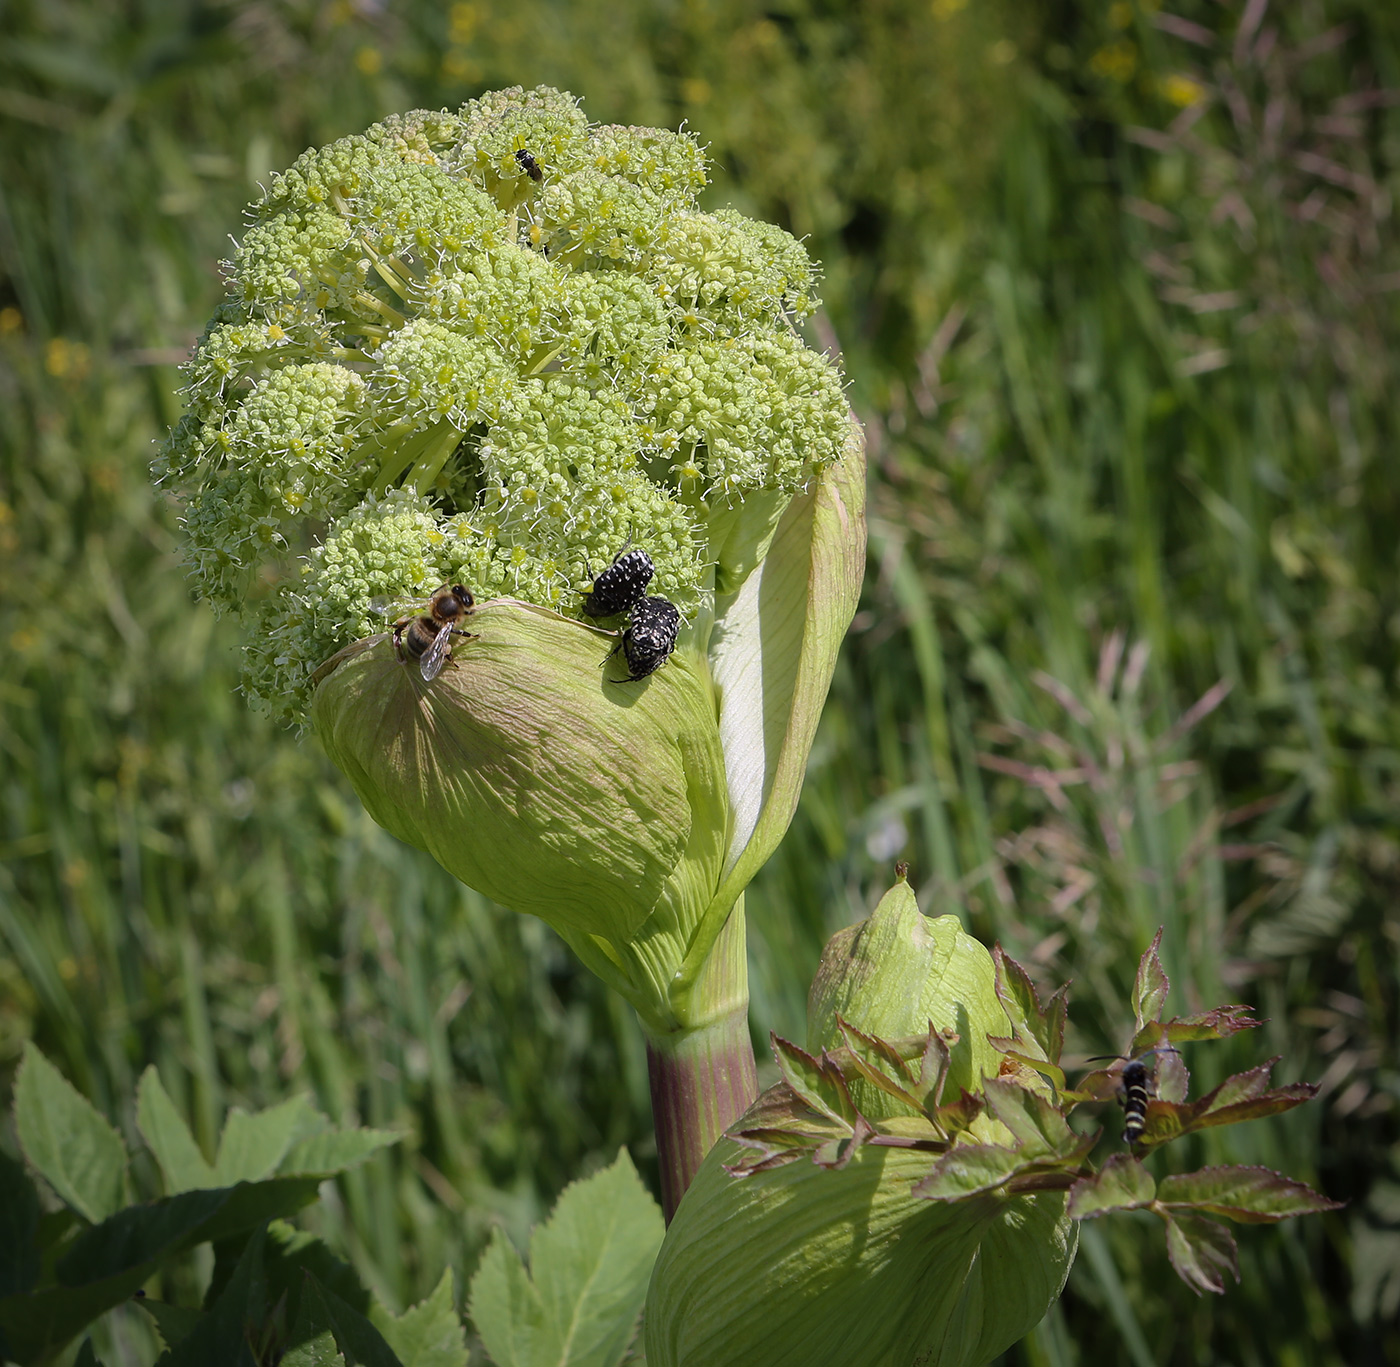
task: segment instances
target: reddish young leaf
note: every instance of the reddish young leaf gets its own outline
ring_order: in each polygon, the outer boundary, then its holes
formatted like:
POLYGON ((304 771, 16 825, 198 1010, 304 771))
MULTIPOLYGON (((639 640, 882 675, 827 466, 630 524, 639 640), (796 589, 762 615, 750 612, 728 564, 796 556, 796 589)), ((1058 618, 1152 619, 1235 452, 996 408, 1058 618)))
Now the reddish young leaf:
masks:
POLYGON ((840 1069, 830 1055, 824 1051, 821 1060, 816 1060, 799 1047, 773 1033, 770 1037, 775 1056, 785 1081, 808 1106, 833 1120, 852 1126, 859 1114, 850 1096, 840 1069))
POLYGON ((1225 1288, 1224 1274, 1228 1272, 1239 1282, 1239 1274, 1236 1244, 1228 1229, 1214 1220, 1192 1214, 1172 1214, 1167 1217, 1167 1250, 1173 1266, 1181 1278, 1199 1294, 1204 1291, 1222 1294, 1225 1288))
POLYGON ((1057 990, 1045 1007, 1041 1006, 1038 993, 1029 975, 1021 965, 1004 952, 999 945, 994 946, 995 990, 1013 1024, 1016 1037, 1025 1046, 1035 1045, 1045 1060, 1057 1065, 1062 1049, 1066 1008, 1065 995, 1068 985, 1057 990))
POLYGON ((958 1100, 941 1105, 929 1112, 930 1117, 938 1127, 951 1137, 965 1131, 984 1110, 985 1104, 983 1097, 960 1088, 958 1100))
POLYGON ((954 1201, 1001 1187, 1016 1176, 1033 1168, 1033 1160, 1026 1159, 1012 1149, 993 1145, 957 1145, 935 1161, 930 1173, 913 1186, 911 1194, 917 1198, 941 1201, 954 1201))
POLYGON ((1141 1030, 1146 1023, 1159 1021, 1169 990, 1169 980, 1162 966, 1157 952, 1163 932, 1160 926, 1152 943, 1141 959, 1136 977, 1133 994, 1133 1002, 1137 1028, 1141 1030))
POLYGON ((1343 1203, 1329 1199, 1302 1183, 1261 1166, 1212 1166, 1194 1172, 1165 1177, 1158 1187, 1158 1199, 1168 1207, 1186 1206, 1243 1223, 1270 1223, 1297 1216, 1340 1208, 1343 1203))
MULTIPOLYGON (((916 1114, 922 1112, 922 1099, 910 1085, 917 1088, 905 1058, 888 1042, 860 1031, 838 1015, 837 1024, 846 1043, 851 1065, 860 1076, 880 1090, 900 1101, 916 1114)), ((912 1044, 922 1052, 923 1041, 915 1040, 912 1044)))
POLYGON ((875 1131, 863 1116, 857 1116, 852 1133, 846 1136, 832 1138, 819 1146, 813 1154, 813 1161, 819 1166, 830 1169, 840 1169, 846 1166, 857 1149, 874 1135, 875 1131))
POLYGON ((1061 1154, 1074 1148, 1080 1138, 1068 1125, 1060 1111, 1047 1099, 1007 1079, 997 1078, 985 1081, 984 1092, 989 1112, 1011 1132, 1022 1155, 1029 1158, 1061 1154))
POLYGON ((1070 1189, 1067 1213, 1075 1219, 1090 1218, 1114 1210, 1137 1209, 1151 1204, 1156 1191, 1154 1180, 1139 1160, 1127 1154, 1119 1153, 1110 1157, 1099 1172, 1077 1180, 1070 1189))
POLYGON ((1224 1038, 1244 1030, 1255 1028, 1262 1023, 1250 1015, 1252 1008, 1244 1005, 1225 1005, 1213 1010, 1185 1017, 1177 1017, 1160 1025, 1160 1038, 1172 1043, 1224 1038))
POLYGON ((1148 1103, 1140 1145, 1147 1147, 1156 1146, 1196 1130, 1230 1124, 1286 1111, 1313 1097, 1318 1089, 1312 1084, 1298 1083, 1271 1090, 1267 1087, 1269 1075, 1278 1058, 1274 1058, 1244 1073, 1233 1075, 1211 1092, 1191 1103, 1175 1103, 1158 1099, 1148 1103))

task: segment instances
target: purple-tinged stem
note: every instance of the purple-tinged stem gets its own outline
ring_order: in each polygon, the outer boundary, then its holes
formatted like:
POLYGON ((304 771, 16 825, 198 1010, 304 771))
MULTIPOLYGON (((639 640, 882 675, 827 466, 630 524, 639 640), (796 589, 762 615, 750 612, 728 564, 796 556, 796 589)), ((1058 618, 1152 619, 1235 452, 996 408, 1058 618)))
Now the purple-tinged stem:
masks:
POLYGON ((663 1211, 668 1224, 710 1148, 757 1097, 756 1065, 748 1028, 748 988, 744 910, 741 898, 730 916, 697 980, 692 999, 700 1024, 659 1035, 648 1033, 647 1049, 653 1116, 660 1166, 663 1211))

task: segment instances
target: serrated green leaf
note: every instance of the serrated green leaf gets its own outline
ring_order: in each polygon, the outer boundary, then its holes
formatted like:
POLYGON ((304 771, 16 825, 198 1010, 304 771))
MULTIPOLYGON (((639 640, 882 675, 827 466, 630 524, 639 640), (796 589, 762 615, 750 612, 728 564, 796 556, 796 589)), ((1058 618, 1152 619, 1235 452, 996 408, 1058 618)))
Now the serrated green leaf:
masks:
POLYGON ((1167 1218, 1167 1249, 1172 1265, 1180 1277, 1199 1294, 1204 1291, 1221 1294, 1225 1291, 1225 1273, 1229 1272, 1239 1282, 1237 1250, 1233 1237, 1226 1227, 1215 1221, 1196 1215, 1175 1213, 1167 1218))
POLYGON ((265 1234, 258 1228, 247 1241, 234 1272, 209 1309, 190 1333, 159 1360, 157 1367, 259 1367, 248 1342, 250 1332, 260 1332, 268 1317, 267 1297, 262 1258, 265 1234))
POLYGON ((120 1210, 125 1201, 126 1148, 118 1132, 42 1055, 31 1041, 26 1043, 14 1094, 16 1129, 26 1158, 68 1206, 95 1224, 120 1210))
POLYGON ((1145 1024, 1159 1020, 1169 992, 1169 980, 1163 968, 1157 952, 1163 932, 1160 926, 1157 933, 1148 949, 1141 958, 1134 985, 1133 1000, 1137 1029, 1141 1030, 1145 1024))
POLYGON ((621 1360, 644 1302, 651 1270, 666 1230, 661 1211, 641 1181, 625 1148, 611 1166, 565 1189, 548 1220, 534 1231, 531 1242, 531 1272, 543 1299, 547 1319, 560 1334, 569 1367, 613 1367, 621 1360))
POLYGON ((290 1348, 281 1358, 279 1367, 347 1367, 345 1359, 336 1348, 334 1337, 328 1329, 290 1348))
POLYGON ((1297 1216, 1339 1208, 1341 1204, 1323 1196, 1303 1183, 1261 1166, 1212 1166, 1190 1173, 1169 1176, 1163 1179, 1158 1190, 1158 1199, 1168 1207, 1186 1206, 1243 1223, 1270 1223, 1297 1216))
POLYGON ((231 1186, 241 1181, 256 1182, 272 1176, 294 1145, 328 1128, 326 1118, 316 1111, 309 1095, 302 1094, 253 1115, 237 1107, 230 1111, 220 1138, 214 1170, 217 1186, 231 1186))
POLYGON ((135 1303, 151 1317, 162 1340, 169 1349, 175 1347, 193 1332, 204 1315, 198 1308, 178 1306, 149 1297, 142 1296, 135 1299, 135 1303))
POLYGON ((469 1315, 496 1367, 536 1367, 542 1363, 558 1360, 556 1343, 545 1323, 544 1305, 518 1253, 502 1230, 497 1227, 469 1286, 469 1315))
POLYGON ((338 1174, 358 1166, 378 1151, 401 1140, 403 1136, 395 1132, 367 1129, 327 1130, 297 1142, 278 1164, 278 1175, 319 1175, 324 1177, 338 1174))
MULTIPOLYGON (((297 1321, 300 1326, 311 1325, 318 1331, 329 1329, 347 1367, 403 1367, 395 1353, 371 1322, 321 1283, 313 1274, 307 1272, 297 1321)), ((293 1337, 302 1338, 300 1332, 293 1337)))
POLYGON ((470 1287, 470 1312, 478 1333, 498 1367, 614 1367, 621 1361, 641 1310, 652 1266, 665 1231, 661 1214, 623 1149, 614 1165, 566 1189, 547 1222, 533 1231, 529 1275, 503 1235, 495 1236, 470 1287))
POLYGON ((288 1322, 295 1323, 299 1317, 301 1295, 310 1273, 320 1284, 362 1315, 370 1309, 370 1297, 352 1267, 334 1254, 323 1240, 280 1219, 268 1223, 263 1253, 264 1273, 270 1299, 286 1296, 288 1322))
POLYGON ((0 1151, 0 1298, 29 1290, 38 1279, 40 1267, 38 1240, 40 1209, 38 1193, 22 1166, 0 1151))
POLYGON ((1140 1208, 1152 1202, 1156 1188, 1153 1178, 1136 1158, 1125 1154, 1115 1154, 1109 1158, 1100 1172, 1076 1181, 1070 1189, 1067 1211, 1072 1218, 1080 1219, 1091 1218, 1109 1211, 1140 1208))
POLYGON ((467 1367, 469 1359, 464 1327, 455 1307, 453 1275, 450 1268, 445 1270, 436 1288, 427 1299, 396 1317, 376 1304, 368 1316, 405 1367, 467 1367))
POLYGON ((84 1231, 58 1261, 55 1269, 60 1283, 71 1288, 100 1282, 134 1269, 153 1265, 160 1259, 188 1245, 229 1200, 228 1189, 187 1193, 124 1209, 107 1220, 84 1231))
POLYGON ((165 1090, 154 1066, 148 1066, 142 1075, 137 1088, 137 1126, 161 1169, 168 1195, 228 1185, 217 1180, 213 1167, 209 1164, 165 1090))

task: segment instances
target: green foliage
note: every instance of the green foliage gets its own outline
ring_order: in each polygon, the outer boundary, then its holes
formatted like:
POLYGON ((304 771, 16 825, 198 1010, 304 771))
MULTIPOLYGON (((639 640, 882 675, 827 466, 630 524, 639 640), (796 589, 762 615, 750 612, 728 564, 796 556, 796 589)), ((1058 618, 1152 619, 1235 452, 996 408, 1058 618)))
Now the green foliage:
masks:
POLYGON ((664 1229, 660 1208, 643 1186, 624 1150, 612 1166, 566 1189, 548 1221, 535 1229, 531 1238, 529 1271, 504 1234, 497 1232, 470 1284, 470 1314, 493 1361, 501 1367, 618 1367, 635 1329, 664 1229))
MULTIPOLYGON (((0 1351, 22 1364, 47 1362, 94 1318, 138 1292, 153 1275, 199 1244, 215 1244, 224 1254, 272 1219, 293 1213, 316 1199, 319 1183, 362 1162, 398 1137, 376 1131, 337 1131, 301 1096, 253 1115, 236 1109, 229 1114, 219 1141, 219 1162, 196 1170, 192 1159, 199 1151, 152 1068, 142 1077, 138 1113, 160 1138, 151 1148, 163 1174, 167 1196, 128 1206, 122 1185, 129 1159, 123 1139, 31 1044, 15 1088, 15 1127, 28 1162, 75 1217, 40 1217, 40 1193, 18 1165, 0 1154, 0 1168, 14 1240, 6 1249, 0 1301, 0 1351)), ((242 1326, 241 1310, 213 1311, 216 1324, 194 1326, 177 1306, 151 1311, 163 1337, 207 1346, 228 1337, 228 1325, 242 1326)), ((257 1233, 223 1294, 249 1298, 249 1278, 262 1276, 262 1233, 257 1233)), ((299 1269, 307 1260, 307 1248, 292 1240, 278 1266, 299 1269)), ((196 1346, 181 1350, 190 1361, 201 1361, 196 1346)))

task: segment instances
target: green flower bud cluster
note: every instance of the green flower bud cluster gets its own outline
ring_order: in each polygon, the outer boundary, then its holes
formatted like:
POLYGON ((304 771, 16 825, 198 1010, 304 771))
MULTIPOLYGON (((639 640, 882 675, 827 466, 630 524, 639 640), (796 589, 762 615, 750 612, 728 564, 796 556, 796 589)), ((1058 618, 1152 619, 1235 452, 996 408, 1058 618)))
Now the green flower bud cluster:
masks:
POLYGON ((590 124, 571 96, 544 88, 493 92, 452 112, 409 112, 300 157, 250 209, 251 224, 227 265, 228 291, 186 367, 187 410, 156 462, 157 477, 181 496, 189 566, 199 595, 256 623, 245 672, 248 691, 287 721, 304 717, 314 668, 342 646, 384 624, 370 612, 376 597, 422 597, 443 582, 465 582, 481 600, 507 595, 578 617, 582 591, 629 539, 655 561, 656 590, 701 624, 713 609, 715 571, 738 504, 757 492, 785 502, 842 453, 849 433, 840 372, 801 341, 792 324, 815 308, 813 268, 802 246, 782 230, 695 204, 706 178, 704 151, 688 133, 590 124))

